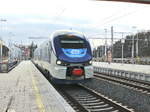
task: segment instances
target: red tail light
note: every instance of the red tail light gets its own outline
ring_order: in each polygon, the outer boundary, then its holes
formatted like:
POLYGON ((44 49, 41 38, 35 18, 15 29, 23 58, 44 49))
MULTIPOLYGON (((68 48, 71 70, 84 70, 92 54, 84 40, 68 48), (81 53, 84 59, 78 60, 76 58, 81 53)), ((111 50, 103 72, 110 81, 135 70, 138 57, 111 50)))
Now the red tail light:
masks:
POLYGON ((83 75, 83 69, 76 68, 72 70, 72 74, 76 76, 80 76, 83 75))

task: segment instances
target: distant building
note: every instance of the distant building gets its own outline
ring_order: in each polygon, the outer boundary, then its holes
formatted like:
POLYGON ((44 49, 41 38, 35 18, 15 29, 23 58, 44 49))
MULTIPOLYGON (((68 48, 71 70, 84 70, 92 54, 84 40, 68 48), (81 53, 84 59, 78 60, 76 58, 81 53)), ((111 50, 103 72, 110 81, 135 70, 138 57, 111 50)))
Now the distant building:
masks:
POLYGON ((17 47, 21 49, 22 51, 22 59, 27 60, 33 58, 33 55, 34 51, 37 47, 37 45, 35 45, 32 41, 31 45, 14 45, 17 47))

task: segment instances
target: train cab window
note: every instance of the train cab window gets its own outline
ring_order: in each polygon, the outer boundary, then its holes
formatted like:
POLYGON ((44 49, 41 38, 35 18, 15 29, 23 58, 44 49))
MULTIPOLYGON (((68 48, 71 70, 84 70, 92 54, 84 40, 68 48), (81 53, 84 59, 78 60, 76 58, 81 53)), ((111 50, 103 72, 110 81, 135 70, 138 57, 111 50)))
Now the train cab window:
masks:
POLYGON ((60 43, 62 48, 69 49, 67 48, 72 49, 79 49, 86 48, 86 45, 84 40, 78 37, 74 36, 68 37, 70 36, 62 36, 64 37, 60 38, 60 43))

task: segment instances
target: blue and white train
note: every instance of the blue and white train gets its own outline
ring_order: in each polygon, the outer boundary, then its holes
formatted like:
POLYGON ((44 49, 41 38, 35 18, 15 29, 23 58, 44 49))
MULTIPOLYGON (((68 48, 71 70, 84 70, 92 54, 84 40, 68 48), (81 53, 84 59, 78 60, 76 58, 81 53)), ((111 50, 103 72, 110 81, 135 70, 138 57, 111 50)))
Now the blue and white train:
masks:
POLYGON ((51 35, 50 40, 45 42, 36 49, 34 53, 34 63, 46 71, 49 72, 48 78, 55 82, 55 83, 59 83, 62 84, 62 83, 66 84, 82 82, 92 78, 93 76, 92 58, 92 54, 91 47, 89 42, 84 35, 78 32, 70 30, 60 30, 62 31, 57 31, 51 35))

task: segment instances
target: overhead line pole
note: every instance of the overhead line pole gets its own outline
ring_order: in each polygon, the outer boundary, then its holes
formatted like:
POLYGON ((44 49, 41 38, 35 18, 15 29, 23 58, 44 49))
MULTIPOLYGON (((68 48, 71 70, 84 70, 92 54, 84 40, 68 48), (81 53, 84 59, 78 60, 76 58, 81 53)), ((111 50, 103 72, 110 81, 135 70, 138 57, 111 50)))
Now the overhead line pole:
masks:
POLYGON ((113 62, 113 41, 114 37, 113 36, 114 32, 113 29, 113 25, 111 28, 111 47, 112 59, 113 62))
POLYGON ((139 39, 138 33, 137 32, 137 36, 136 49, 136 56, 138 59, 139 50, 138 52, 139 41, 138 43, 139 39))
POLYGON ((103 29, 105 30, 105 58, 107 55, 107 29, 103 29))
MULTIPOLYGON (((135 56, 134 53, 135 55, 134 50, 135 50, 134 43, 135 43, 134 40, 134 34, 133 32, 132 39, 132 52, 131 56, 132 58, 132 64, 134 64, 134 58, 135 56)), ((136 26, 131 27, 134 29, 136 29, 136 26)))

